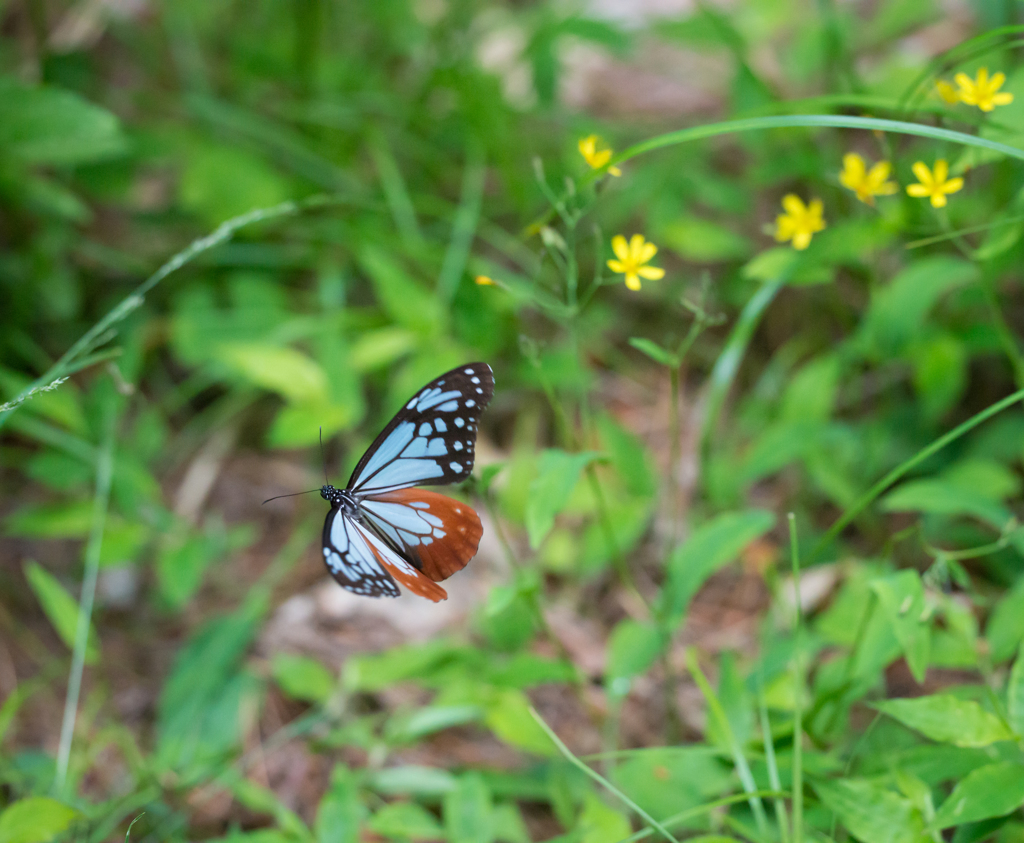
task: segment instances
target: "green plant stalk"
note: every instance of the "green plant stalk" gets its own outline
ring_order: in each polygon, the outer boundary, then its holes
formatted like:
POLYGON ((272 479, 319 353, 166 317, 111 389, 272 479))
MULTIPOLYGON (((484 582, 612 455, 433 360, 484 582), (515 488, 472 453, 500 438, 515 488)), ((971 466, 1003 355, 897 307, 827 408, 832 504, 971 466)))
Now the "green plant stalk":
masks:
POLYGON ((825 547, 855 518, 862 512, 890 486, 922 462, 990 418, 1024 399, 1024 389, 1021 389, 985 409, 934 441, 884 476, 867 491, 837 519, 815 546, 810 555, 812 560, 816 559, 825 547))
POLYGON ((31 392, 47 386, 71 371, 71 365, 83 355, 91 352, 102 337, 106 336, 111 329, 142 305, 145 297, 158 283, 202 253, 209 250, 231 238, 236 231, 254 223, 295 215, 305 210, 345 202, 342 197, 321 194, 299 201, 289 201, 265 208, 256 209, 226 221, 205 237, 193 241, 187 248, 177 253, 94 325, 55 363, 42 375, 26 387, 10 402, 15 407, 0 411, 0 430, 13 411, 31 392))
POLYGON ((803 658, 803 619, 799 588, 801 567, 799 558, 795 517, 793 513, 788 513, 792 573, 793 579, 795 611, 796 615, 795 684, 793 723, 792 799, 793 827, 793 843, 803 843, 803 797, 802 764, 803 723, 802 696, 804 681, 803 658))
POLYGON ((992 222, 955 230, 950 230, 938 235, 931 236, 906 243, 903 249, 910 250, 959 238, 966 235, 988 231, 999 227, 1024 221, 1024 214, 992 222))
MULTIPOLYGON (((758 695, 759 717, 765 754, 765 758, 770 784, 773 789, 782 792, 782 787, 771 732, 771 727, 763 687, 763 679, 759 674, 758 681, 758 695)), ((779 834, 780 843, 789 843, 789 824, 785 800, 777 796, 773 802, 779 834)))
POLYGON ((659 831, 670 843, 680 843, 677 839, 661 824, 609 781, 577 758, 543 719, 535 709, 531 706, 529 710, 534 719, 568 761, 619 799, 640 816, 651 826, 659 831))
POLYGON ((57 794, 62 795, 65 789, 78 705, 97 582, 100 556, 112 482, 117 425, 116 398, 111 398, 107 407, 106 429, 96 459, 96 483, 91 527, 85 551, 85 565, 74 646, 58 749, 54 787, 57 794))
POLYGON ((468 145, 460 202, 454 216, 451 238, 443 260, 437 284, 438 294, 445 303, 450 303, 455 295, 467 264, 479 221, 486 178, 486 160, 479 144, 471 141, 468 145))
POLYGON ((686 662, 691 675, 706 700, 710 714, 714 717, 719 729, 728 742, 730 753, 744 790, 748 797, 748 804, 754 816, 758 831, 763 840, 768 838, 768 828, 762 800, 754 795, 757 791, 756 783, 741 747, 736 739, 724 710, 713 689, 699 665, 695 648, 689 647, 686 653, 686 662))
MULTIPOLYGON (((672 815, 661 822, 664 826, 669 827, 710 812, 718 808, 747 801, 750 794, 743 793, 730 795, 691 809, 672 815)), ((618 843, 635 843, 652 835, 654 831, 649 827, 638 831, 618 843)), ((760 798, 778 798, 788 795, 780 791, 760 790, 752 794, 760 798)))

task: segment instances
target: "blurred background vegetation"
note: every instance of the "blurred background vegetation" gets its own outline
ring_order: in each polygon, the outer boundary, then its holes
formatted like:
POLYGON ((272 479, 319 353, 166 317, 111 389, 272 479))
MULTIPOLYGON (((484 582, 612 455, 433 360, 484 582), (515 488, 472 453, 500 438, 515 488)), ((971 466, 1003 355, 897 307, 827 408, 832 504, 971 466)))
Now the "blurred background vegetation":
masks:
POLYGON ((1024 413, 1007 397, 1022 387, 1024 164, 971 138, 1024 148, 1021 3, 1010 0, 827 0, 496 2, 489 0, 0 0, 0 403, 0 544, 0 841, 113 840, 141 840, 530 842, 605 843, 649 837, 763 843, 854 838, 869 843, 1024 839, 1024 666, 1014 660, 1024 634, 1024 534, 1019 529, 1024 413), (324 505, 312 497, 260 500, 320 485, 322 428, 327 476, 338 486, 401 401, 446 368, 480 358, 494 367, 498 392, 482 423, 475 480, 459 492, 480 511, 486 533, 478 557, 449 583, 449 602, 359 600, 327 579, 317 546, 324 505), (614 150, 687 126, 791 114, 866 115, 955 130, 960 140, 804 126, 727 135, 637 155, 617 177, 591 171, 577 144, 592 133, 614 150), (607 267, 613 235, 639 232, 656 245, 665 276, 629 291, 607 267), (821 198, 827 225, 804 252, 772 240, 781 197, 821 198), (990 113, 936 95, 936 81, 1002 70, 1015 101, 990 113), (839 183, 844 154, 891 161, 898 192, 867 206, 839 183), (945 158, 966 183, 941 210, 906 194, 914 162, 945 158), (992 417, 907 465, 945 433, 991 407, 992 417))

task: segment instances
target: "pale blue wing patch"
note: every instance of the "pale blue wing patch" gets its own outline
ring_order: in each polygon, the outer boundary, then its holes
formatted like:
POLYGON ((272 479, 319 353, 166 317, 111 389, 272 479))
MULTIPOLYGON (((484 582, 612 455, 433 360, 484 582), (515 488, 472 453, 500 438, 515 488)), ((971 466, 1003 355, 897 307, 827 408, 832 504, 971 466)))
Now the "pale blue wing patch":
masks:
POLYGON ((360 508, 374 527, 399 546, 403 543, 407 546, 412 547, 431 544, 435 539, 443 539, 446 535, 442 519, 428 512, 429 506, 421 502, 415 507, 409 505, 368 499, 361 503, 360 508))
POLYGON ((364 596, 399 596, 399 589, 389 574, 383 569, 355 523, 337 506, 330 510, 325 521, 323 549, 324 560, 328 570, 338 583, 351 592, 364 596))

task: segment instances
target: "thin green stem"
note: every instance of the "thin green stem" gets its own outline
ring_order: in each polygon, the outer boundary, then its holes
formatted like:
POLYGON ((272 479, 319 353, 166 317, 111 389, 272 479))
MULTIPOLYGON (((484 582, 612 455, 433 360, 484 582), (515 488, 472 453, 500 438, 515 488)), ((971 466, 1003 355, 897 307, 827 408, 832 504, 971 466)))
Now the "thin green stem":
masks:
POLYGON ((142 305, 147 294, 162 280, 201 254, 228 240, 240 229, 258 222, 294 215, 306 210, 345 202, 344 198, 322 194, 298 202, 290 201, 266 208, 256 209, 224 222, 208 236, 196 240, 169 260, 94 325, 55 363, 42 375, 22 390, 10 403, 14 407, 0 411, 0 429, 16 407, 33 391, 51 384, 69 372, 73 362, 94 348, 100 338, 112 336, 111 329, 142 305))
POLYGON ((609 781, 580 760, 572 752, 561 740, 534 708, 530 707, 530 713, 534 719, 568 761, 587 776, 598 783, 638 814, 651 826, 656 829, 671 843, 680 843, 677 839, 661 824, 629 797, 617 788, 609 781))
MULTIPOLYGON (((751 794, 743 793, 724 797, 670 816, 661 822, 667 827, 676 825, 723 807, 747 801, 751 794)), ((618 843, 635 843, 652 835, 654 831, 648 827, 638 831, 618 843)), ((761 798, 780 798, 789 795, 783 792, 768 790, 760 790, 751 795, 761 798)))
POLYGON ((97 456, 96 467, 96 480, 91 527, 85 551, 85 563, 74 646, 58 749, 55 783, 55 793, 63 794, 66 783, 86 655, 97 582, 100 556, 112 482, 118 413, 116 393, 112 392, 105 409, 107 416, 104 434, 97 456))
POLYGON ((801 567, 799 557, 795 517, 793 513, 788 513, 788 519, 796 620, 795 675, 792 778, 793 843, 803 843, 803 799, 802 766, 803 720, 802 699, 804 686, 803 619, 799 588, 801 567))
POLYGON ((918 465, 990 418, 1024 399, 1024 389, 1021 389, 985 409, 934 441, 891 471, 869 489, 835 521, 811 552, 811 558, 815 559, 841 532, 850 523, 859 515, 890 486, 918 465))
POLYGON ((725 738, 736 770, 744 790, 748 797, 748 803, 753 815, 761 838, 766 839, 768 835, 768 827, 763 804, 760 798, 754 795, 758 791, 752 772, 732 729, 727 716, 718 698, 700 667, 694 647, 689 647, 686 653, 686 663, 692 677, 705 698, 709 712, 713 718, 721 735, 725 738))
MULTIPOLYGON (((783 791, 780 778, 763 685, 763 678, 759 673, 758 680, 758 698, 759 716, 765 755, 765 760, 771 787, 777 791, 783 791)), ((773 802, 779 834, 781 843, 789 843, 789 822, 784 798, 776 797, 773 802)))

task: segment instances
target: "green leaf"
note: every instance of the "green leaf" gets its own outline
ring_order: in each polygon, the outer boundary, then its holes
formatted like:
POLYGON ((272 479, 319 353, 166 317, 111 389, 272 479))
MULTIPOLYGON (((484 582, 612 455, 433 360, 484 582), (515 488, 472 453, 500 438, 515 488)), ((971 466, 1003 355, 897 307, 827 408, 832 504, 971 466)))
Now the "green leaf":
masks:
POLYGON ((27 505, 20 508, 6 518, 4 524, 4 530, 8 535, 34 538, 82 538, 88 535, 91 527, 93 515, 93 505, 88 499, 71 502, 48 505, 27 505))
POLYGON ((294 699, 316 703, 323 703, 330 697, 335 685, 335 680, 330 671, 318 661, 310 657, 281 653, 276 653, 271 662, 272 676, 285 694, 294 699))
POLYGON ((491 813, 492 823, 494 829, 495 839, 504 843, 532 843, 532 837, 527 828, 520 811, 515 803, 505 803, 494 806, 491 813))
POLYGON ((970 356, 964 343, 956 337, 948 334, 940 334, 916 341, 908 354, 913 368, 913 381, 915 389, 921 400, 922 409, 929 419, 938 419, 955 405, 967 384, 970 356))
POLYGON ((719 224, 698 216, 685 215, 668 223, 661 228, 657 240, 678 253, 688 260, 698 263, 710 263, 741 259, 747 256, 751 250, 751 244, 746 238, 719 224))
POLYGON ((257 386, 279 394, 287 400, 295 402, 306 402, 326 399, 327 378, 322 368, 311 358, 293 348, 253 342, 249 343, 224 343, 218 349, 218 358, 239 375, 257 386))
POLYGON ((612 465, 622 478, 629 492, 635 496, 650 497, 656 493, 658 485, 657 473, 652 465, 650 454, 642 441, 633 433, 622 426, 609 415, 603 415, 598 418, 597 424, 603 448, 607 454, 612 465))
POLYGON ((360 836, 359 832, 366 810, 360 797, 357 776, 342 764, 337 764, 332 771, 330 787, 322 798, 318 807, 314 827, 316 843, 358 843, 360 836))
POLYGON ((557 755, 557 750, 545 732, 537 723, 530 711, 530 702, 521 691, 514 689, 502 689, 496 691, 488 701, 485 722, 498 738, 513 746, 539 755, 552 756, 557 755))
POLYGON ((864 843, 919 843, 924 830, 924 822, 921 815, 908 800, 874 782, 855 779, 843 779, 832 781, 815 783, 814 787, 825 806, 834 811, 849 833, 864 843))
POLYGON ((1013 587, 996 605, 989 618, 985 633, 990 648, 992 660, 997 663, 1010 659, 1024 638, 1024 576, 1015 583, 1013 587))
POLYGON ((672 352, 663 348, 653 341, 646 338, 638 337, 633 337, 629 339, 629 344, 649 357, 656 362, 664 366, 671 368, 677 368, 680 364, 680 359, 672 352))
POLYGON ((434 798, 442 796, 456 788, 457 781, 454 775, 446 770, 418 765, 405 765, 381 769, 372 775, 371 784, 375 790, 386 795, 406 795, 427 798, 434 798))
POLYGON ((646 672, 658 657, 665 643, 663 634, 656 626, 627 618, 619 622, 613 630, 609 639, 605 681, 610 693, 621 698, 629 692, 632 678, 646 672))
POLYGON ((968 700, 962 700, 950 695, 937 694, 913 699, 893 699, 874 704, 875 708, 933 740, 962 747, 982 747, 1001 741, 1014 739, 1014 734, 994 715, 982 709, 978 703, 968 700))
POLYGON ((274 448, 297 448, 316 445, 320 440, 321 432, 325 440, 339 432, 351 429, 360 419, 362 409, 352 403, 339 403, 323 395, 310 399, 287 404, 278 411, 268 435, 267 444, 274 448))
POLYGON ((466 773, 459 778, 457 787, 444 796, 444 820, 449 840, 461 843, 492 843, 495 836, 492 818, 491 794, 479 773, 466 773))
POLYGON ((72 92, 50 87, 27 87, 8 78, 0 80, 0 150, 29 163, 52 165, 75 165, 111 157, 124 151, 125 143, 117 118, 111 113, 88 102, 72 92))
POLYGON ((417 804, 409 802, 397 802, 386 805, 372 816, 367 823, 369 829, 387 838, 438 840, 444 837, 443 829, 433 814, 417 804))
POLYGON ((1004 816, 1024 805, 1024 767, 1020 763, 1007 761, 984 766, 974 770, 958 782, 952 792, 938 809, 931 824, 932 828, 941 829, 994 817, 1004 816))
POLYGON ((972 516, 999 530, 1007 524, 1012 516, 1010 510, 987 496, 942 479, 909 480, 881 499, 881 507, 887 511, 914 511, 951 516, 959 515, 972 516))
MULTIPOLYGON (((61 639, 70 650, 74 650, 79 614, 79 604, 64 588, 56 578, 34 561, 30 560, 25 564, 24 572, 30 586, 49 620, 61 639)), ((95 627, 90 623, 89 638, 87 643, 85 659, 88 664, 95 664, 99 654, 97 643, 99 639, 95 627)))
POLYGON ((549 449, 544 451, 540 458, 537 477, 530 483, 530 493, 526 507, 526 522, 531 548, 537 549, 553 527, 555 516, 563 510, 585 467, 601 456, 593 452, 572 454, 556 449, 549 449))
POLYGON ((387 722, 387 738, 394 743, 409 743, 417 741, 428 735, 453 727, 479 721, 483 715, 482 709, 476 705, 430 705, 416 709, 406 716, 392 715, 387 722))
POLYGON ((709 576, 735 559, 748 544, 772 528, 775 521, 774 515, 768 511, 752 509, 746 511, 722 514, 696 529, 686 541, 672 552, 667 563, 667 580, 662 593, 660 614, 673 629, 680 623, 693 596, 709 576))
POLYGON ((403 266, 384 250, 373 246, 365 246, 359 254, 360 263, 373 282, 377 296, 383 308, 397 324, 424 337, 442 336, 448 322, 447 314, 439 300, 408 274, 403 266))
POLYGON ((10 804, 0 815, 0 843, 47 843, 69 827, 77 812, 73 809, 51 798, 38 796, 25 798, 10 804))
POLYGON ((888 285, 878 287, 873 295, 869 309, 862 325, 862 333, 871 345, 873 354, 881 358, 902 352, 909 342, 919 336, 928 313, 938 300, 948 291, 975 281, 978 274, 977 266, 962 259, 945 256, 937 256, 914 261, 894 277, 888 285))
MULTIPOLYGON (((733 767, 721 763, 718 749, 705 746, 634 750, 614 767, 612 777, 615 784, 643 809, 659 820, 702 805, 728 792, 733 788, 733 767)), ((706 818, 695 815, 679 824, 680 829, 706 829, 706 818)))
POLYGON ((1007 720, 1018 736, 1024 736, 1024 644, 1022 644, 1010 672, 1007 684, 1007 720))
POLYGON ((930 614, 925 599, 924 589, 918 571, 905 570, 898 573, 873 580, 870 585, 879 601, 879 605, 902 649, 913 676, 918 683, 923 683, 928 664, 930 649, 930 614))
POLYGON ((631 835, 632 829, 628 818, 625 814, 610 807, 603 802, 593 792, 587 792, 584 797, 584 805, 577 824, 577 831, 581 836, 581 843, 617 843, 631 835))
POLYGON ((255 209, 273 206, 292 198, 292 189, 289 181, 269 165, 265 159, 244 149, 239 145, 219 146, 203 142, 187 148, 185 164, 179 185, 179 200, 184 207, 201 217, 210 225, 218 225, 226 220, 255 209))

